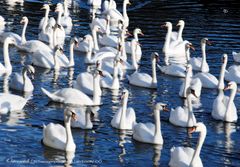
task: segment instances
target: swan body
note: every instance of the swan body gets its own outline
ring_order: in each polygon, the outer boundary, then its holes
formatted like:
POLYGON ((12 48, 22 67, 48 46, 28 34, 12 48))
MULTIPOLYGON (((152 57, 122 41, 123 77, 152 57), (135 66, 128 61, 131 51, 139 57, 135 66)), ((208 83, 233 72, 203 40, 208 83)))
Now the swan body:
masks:
POLYGON ((88 0, 88 5, 92 5, 94 9, 95 8, 101 8, 102 0, 88 0))
POLYGON ((238 63, 240 63, 240 53, 234 52, 233 50, 232 54, 233 56, 233 60, 238 63))
POLYGON ((32 92, 34 88, 33 83, 32 85, 31 79, 27 76, 27 72, 28 72, 32 75, 34 75, 35 71, 34 67, 30 66, 32 65, 28 65, 23 68, 22 73, 13 73, 15 74, 11 77, 9 87, 13 89, 25 92, 32 92))
POLYGON ((154 52, 153 54, 152 52, 152 76, 149 75, 145 73, 140 73, 137 71, 134 72, 134 73, 127 77, 130 84, 141 87, 150 88, 157 88, 157 84, 156 69, 156 62, 159 56, 158 53, 154 52))
POLYGON ((229 67, 228 70, 225 71, 225 80, 230 81, 234 81, 238 84, 240 84, 240 65, 233 65, 229 67))
POLYGON ((184 71, 186 71, 186 67, 180 64, 173 64, 166 66, 162 66, 158 65, 158 67, 162 73, 173 76, 181 77, 185 77, 186 76, 186 72, 184 71))
POLYGON ((212 89, 216 89, 218 84, 218 82, 217 78, 213 75, 209 73, 200 72, 193 76, 194 79, 199 78, 201 80, 202 86, 202 87, 212 89))
POLYGON ((206 44, 210 45, 210 43, 208 39, 209 38, 203 38, 201 41, 201 42, 202 58, 198 57, 194 57, 189 60, 189 62, 192 66, 192 69, 196 71, 201 71, 201 69, 204 69, 204 72, 209 72, 209 68, 208 64, 206 60, 206 44))
POLYGON ((134 139, 141 142, 155 144, 163 144, 163 140, 161 132, 160 117, 160 110, 166 110, 166 105, 161 103, 157 103, 155 106, 154 111, 155 124, 149 123, 138 123, 134 126, 133 131, 133 139, 134 139))
POLYGON ((28 100, 22 97, 17 95, 6 93, 0 93, 0 111, 1 113, 5 113, 13 111, 17 111, 22 110, 25 105, 26 105, 27 101, 28 100))
POLYGON ((85 129, 92 129, 93 127, 93 123, 91 121, 91 117, 90 113, 91 115, 89 108, 85 107, 81 107, 76 109, 75 110, 75 111, 77 118, 76 120, 71 120, 71 127, 85 129))
POLYGON ((46 126, 44 124, 43 129, 43 144, 52 148, 60 150, 67 151, 75 152, 76 146, 74 142, 71 130, 71 119, 75 119, 76 115, 74 110, 69 108, 66 108, 64 112, 64 121, 65 127, 61 126, 63 125, 51 123, 46 126))
POLYGON ((127 103, 129 94, 128 90, 125 89, 123 92, 122 99, 122 105, 119 109, 114 115, 112 120, 111 121, 111 126, 118 129, 125 129, 132 130, 134 126, 136 123, 136 117, 135 112, 133 108, 127 108, 127 103))
POLYGON ((200 134, 198 144, 196 150, 193 149, 189 147, 172 147, 170 151, 171 151, 171 158, 169 164, 170 167, 190 167, 188 166, 195 167, 203 167, 203 165, 200 156, 200 152, 205 139, 206 135, 207 132, 206 127, 203 123, 199 122, 192 128, 190 133, 194 132, 200 132, 200 134))

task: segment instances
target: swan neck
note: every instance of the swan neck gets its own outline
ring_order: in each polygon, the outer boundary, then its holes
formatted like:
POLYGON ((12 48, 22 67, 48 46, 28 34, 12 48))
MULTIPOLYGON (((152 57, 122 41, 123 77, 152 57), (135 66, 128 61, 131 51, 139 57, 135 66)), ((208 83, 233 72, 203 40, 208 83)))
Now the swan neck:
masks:
POLYGON ((133 46, 132 44, 131 51, 131 55, 132 63, 132 67, 134 67, 134 69, 137 69, 138 67, 136 59, 136 52, 137 48, 135 44, 133 46))
POLYGON ((26 43, 26 39, 25 35, 27 26, 28 25, 28 21, 27 20, 24 24, 21 37, 21 42, 22 44, 26 43))
POLYGON ((122 108, 120 122, 120 129, 124 129, 125 127, 126 114, 127 108, 128 96, 126 97, 124 97, 122 105, 122 108))
POLYGON ((58 14, 57 20, 57 24, 61 25, 61 21, 62 11, 59 11, 58 14))
POLYGON ((112 88, 117 89, 119 89, 119 84, 118 71, 118 64, 116 65, 114 65, 114 69, 113 76, 112 88))
POLYGON ((223 91, 224 87, 224 77, 227 63, 227 61, 223 61, 225 62, 222 64, 219 78, 218 89, 222 89, 223 91))
POLYGON ((201 69, 202 72, 206 70, 204 69, 206 62, 207 64, 206 59, 206 44, 204 43, 202 43, 201 48, 202 52, 202 56, 201 69))
POLYGON ((57 53, 55 51, 54 56, 54 69, 59 69, 60 68, 58 60, 57 56, 58 57, 57 53))
POLYGON ((191 79, 191 74, 190 73, 192 72, 188 71, 185 78, 184 87, 184 95, 182 96, 187 97, 187 89, 189 88, 191 79))
POLYGON ((180 41, 182 39, 182 35, 184 27, 184 25, 181 25, 179 28, 177 40, 180 41))
POLYGON ((85 127, 89 127, 87 126, 91 124, 91 118, 90 111, 87 110, 85 114, 85 127))
POLYGON ((123 13, 124 21, 127 17, 128 19, 127 10, 127 5, 126 1, 123 1, 123 13))
POLYGON ((156 136, 160 135, 161 131, 160 130, 161 126, 160 119, 160 110, 156 110, 155 108, 154 112, 155 126, 155 132, 154 136, 156 137, 156 136))
POLYGON ((156 71, 156 60, 154 57, 152 60, 152 80, 153 78, 152 82, 153 84, 157 84, 157 80, 156 71))
POLYGON ((3 49, 4 62, 5 68, 8 73, 10 72, 10 74, 12 70, 12 66, 10 61, 9 52, 9 43, 6 41, 5 40, 3 47, 4 51, 3 49))
POLYGON ((26 83, 27 74, 27 70, 24 68, 22 72, 23 82, 23 87, 24 91, 25 91, 27 87, 25 86, 27 86, 26 83))
POLYGON ((53 44, 52 42, 53 48, 56 46, 57 42, 57 29, 58 28, 54 29, 53 34, 53 44))
POLYGON ((236 88, 232 89, 231 88, 231 92, 227 106, 227 109, 225 115, 225 121, 226 121, 230 120, 227 118, 231 117, 233 110, 232 112, 232 107, 230 107, 234 105, 234 100, 237 90, 236 88))
POLYGON ((97 34, 96 30, 92 30, 92 34, 94 43, 94 48, 95 50, 99 50, 99 48, 97 38, 97 34))
POLYGON ((139 41, 138 37, 138 33, 136 32, 134 32, 134 39, 137 41, 139 41))
POLYGON ((121 50, 122 54, 121 52, 122 59, 126 61, 127 59, 127 55, 126 50, 124 36, 121 41, 122 45, 122 52, 121 50))
POLYGON ((71 120, 70 119, 72 118, 68 117, 67 117, 65 121, 65 125, 66 135, 66 148, 64 149, 67 149, 68 148, 70 144, 74 143, 74 142, 71 130, 71 120))
POLYGON ((110 35, 110 20, 107 20, 106 23, 106 34, 107 36, 110 35))
POLYGON ((71 43, 70 47, 70 51, 69 62, 69 66, 68 64, 69 67, 74 66, 75 62, 74 64, 74 43, 75 42, 71 43))
POLYGON ((165 39, 165 42, 163 50, 165 50, 165 56, 164 60, 166 65, 169 65, 168 58, 168 53, 170 49, 170 41, 172 30, 172 26, 169 26, 167 32, 165 39))
POLYGON ((100 80, 100 75, 98 75, 94 77, 93 82, 93 102, 95 105, 99 105, 101 100, 101 95, 100 80))

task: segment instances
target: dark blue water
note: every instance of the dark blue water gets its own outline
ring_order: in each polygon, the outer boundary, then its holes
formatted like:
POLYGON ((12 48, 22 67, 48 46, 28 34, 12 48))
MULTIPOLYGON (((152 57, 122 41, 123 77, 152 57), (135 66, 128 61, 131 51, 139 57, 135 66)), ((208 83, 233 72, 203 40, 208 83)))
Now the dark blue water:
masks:
MULTIPOLYGON (((233 60, 231 54, 233 50, 240 51, 240 3, 236 1, 196 1, 180 1, 140 0, 131 0, 132 5, 129 7, 130 31, 137 27, 141 28, 145 36, 139 38, 142 45, 143 55, 141 62, 141 70, 151 74, 151 65, 149 60, 151 52, 155 51, 159 52, 161 56, 160 60, 163 60, 161 51, 166 31, 159 26, 166 21, 170 21, 175 25, 179 19, 185 20, 186 26, 183 34, 184 38, 192 42, 196 49, 191 56, 200 56, 200 39, 207 36, 214 44, 207 48, 207 60, 210 66, 210 72, 218 77, 220 69, 222 53, 230 54, 228 65, 233 65, 233 60)), ((63 113, 64 105, 50 103, 47 97, 39 89, 43 87, 49 90, 54 90, 71 86, 71 82, 80 72, 85 71, 86 67, 83 62, 84 58, 84 53, 75 52, 75 58, 76 64, 74 69, 62 69, 58 78, 54 78, 54 72, 38 69, 33 82, 35 87, 32 97, 28 102, 23 111, 15 112, 0 116, 0 166, 64 166, 66 159, 66 153, 45 147, 41 144, 42 134, 42 125, 52 122, 63 124, 63 113)), ((175 146, 189 146, 195 148, 198 138, 198 134, 194 134, 192 138, 188 138, 185 128, 179 128, 172 125, 168 122, 169 113, 161 113, 161 126, 164 143, 162 147, 137 142, 132 139, 131 132, 118 131, 110 126, 110 122, 119 105, 119 96, 114 96, 112 92, 104 89, 102 100, 103 104, 98 111, 100 121, 95 121, 93 130, 73 129, 73 136, 77 147, 72 166, 150 166, 154 165, 167 166, 170 159, 170 147, 175 146)), ((204 166, 240 166, 240 121, 228 124, 216 121, 211 117, 212 103, 218 92, 214 90, 203 89, 199 107, 194 109, 197 120, 205 123, 208 133, 200 155, 204 166)), ((126 80, 121 81, 121 86, 130 90, 129 105, 135 109, 138 122, 154 122, 151 114, 153 105, 157 102, 166 102, 171 109, 183 104, 183 100, 177 96, 182 79, 166 76, 158 72, 158 87, 156 91, 139 88, 129 85, 126 80)), ((43 1, 37 0, 26 1, 21 3, 14 3, 10 0, 1 0, 0 5, 0 14, 8 21, 7 30, 20 34, 22 27, 19 23, 22 16, 26 16, 30 19, 26 35, 28 39, 36 39, 40 20, 44 14, 40 11, 43 1)), ((83 36, 90 32, 88 25, 91 21, 86 1, 74 0, 70 4, 70 10, 74 25, 70 36, 83 36)), ((18 72, 25 57, 12 48, 10 52, 14 72, 18 72)), ((240 111, 240 95, 236 95, 235 100, 236 108, 240 111)), ((67 38, 65 47, 66 55, 69 49, 69 38, 67 38)), ((50 1, 53 10, 58 1, 50 1)), ((4 78, 2 76, 0 86, 2 92, 4 78)), ((3 59, 1 45, 0 50, 0 61, 3 59)), ((122 2, 118 0, 119 10, 122 2)), ((49 14, 56 17, 55 13, 49 14)), ((9 90, 13 93, 17 92, 9 90)))

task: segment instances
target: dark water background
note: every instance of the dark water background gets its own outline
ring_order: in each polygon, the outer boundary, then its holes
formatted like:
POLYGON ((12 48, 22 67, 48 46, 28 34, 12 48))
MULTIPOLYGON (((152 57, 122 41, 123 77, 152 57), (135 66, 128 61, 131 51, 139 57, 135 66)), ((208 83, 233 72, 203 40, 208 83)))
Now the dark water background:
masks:
MULTIPOLYGON (((194 0, 190 1, 136 0, 131 0, 132 5, 129 7, 130 31, 137 27, 141 28, 145 36, 140 38, 143 52, 141 70, 151 74, 151 65, 149 60, 151 52, 156 51, 162 56, 161 51, 165 36, 166 30, 161 29, 160 25, 166 21, 171 21, 175 26, 180 18, 185 20, 186 26, 183 33, 184 38, 192 42, 196 49, 191 56, 201 56, 200 43, 201 38, 207 37, 215 44, 207 48, 207 60, 209 64, 211 73, 217 76, 219 75, 222 53, 228 53, 229 57, 228 65, 233 65, 233 60, 231 54, 233 50, 240 51, 240 1, 201 1, 194 0)), ((42 70, 38 69, 33 82, 35 87, 32 98, 28 102, 23 111, 0 115, 0 166, 63 166, 65 159, 65 153, 45 147, 41 145, 42 131, 42 125, 51 122, 63 124, 63 105, 50 103, 47 97, 40 90, 41 86, 51 91, 71 86, 71 79, 70 74, 74 71, 73 78, 75 79, 79 72, 85 71, 86 67, 83 63, 84 55, 75 51, 75 58, 76 64, 74 70, 62 69, 59 78, 55 81, 53 71, 42 70)), ((77 146, 73 166, 150 166, 154 165, 167 166, 170 159, 170 147, 175 146, 189 146, 195 148, 199 134, 194 134, 192 138, 188 138, 185 128, 179 128, 172 125, 168 122, 169 113, 161 113, 161 124, 162 134, 165 142, 162 148, 153 145, 140 143, 133 140, 130 132, 121 132, 111 127, 110 122, 119 105, 119 96, 113 96, 111 91, 103 90, 103 104, 99 111, 99 121, 95 121, 93 130, 87 130, 73 129, 74 140, 77 146)), ((204 122, 207 127, 208 133, 200 155, 204 166, 240 166, 240 121, 228 124, 216 121, 211 117, 212 103, 217 94, 216 90, 203 89, 199 107, 194 109, 197 120, 204 122)), ((153 105, 159 101, 167 103, 171 109, 183 104, 183 100, 177 96, 182 79, 161 75, 158 70, 158 87, 156 91, 129 86, 126 80, 121 81, 121 85, 130 91, 129 105, 135 109, 138 122, 154 122, 151 114, 153 105)), ((36 39, 40 20, 44 14, 40 9, 44 1, 36 0, 28 0, 23 3, 11 3, 7 0, 0 0, 0 13, 8 23, 7 30, 20 34, 22 27, 19 23, 22 16, 26 16, 30 19, 26 35, 27 39, 36 39)), ((71 36, 83 36, 90 32, 88 24, 90 23, 89 8, 85 1, 75 1, 70 4, 70 11, 74 24, 71 36)), ((10 52, 14 72, 18 72, 22 67, 21 62, 23 58, 13 47, 10 52)), ((240 97, 238 93, 235 98, 235 102, 238 112, 240 108, 240 97)), ((69 48, 69 38, 67 38, 65 49, 67 55, 69 48)), ((58 1, 49 1, 53 10, 58 1)), ((117 0, 119 9, 122 8, 122 1, 117 0)), ((0 88, 2 91, 4 78, 1 78, 0 88)), ((0 50, 0 61, 3 59, 1 45, 0 50)), ((50 15, 57 16, 52 11, 50 15)))

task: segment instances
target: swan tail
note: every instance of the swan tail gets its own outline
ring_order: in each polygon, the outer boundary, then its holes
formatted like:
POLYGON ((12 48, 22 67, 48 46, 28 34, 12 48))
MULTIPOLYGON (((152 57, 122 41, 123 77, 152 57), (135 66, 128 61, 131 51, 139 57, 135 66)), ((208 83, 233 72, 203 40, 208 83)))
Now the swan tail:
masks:
POLYGON ((42 92, 52 100, 58 102, 64 102, 64 99, 55 95, 56 94, 51 93, 45 89, 43 88, 41 88, 42 92))

